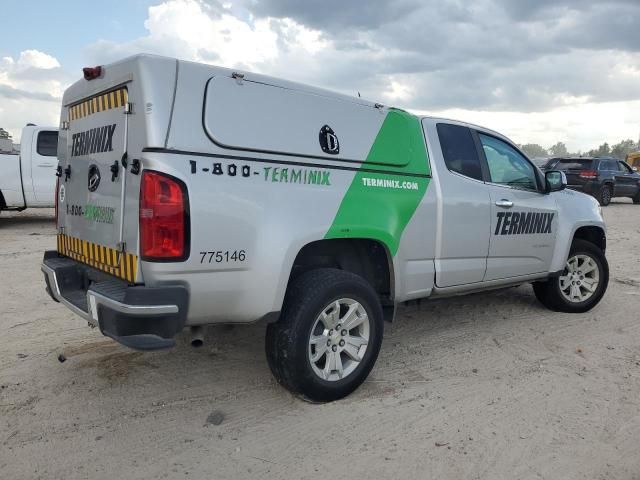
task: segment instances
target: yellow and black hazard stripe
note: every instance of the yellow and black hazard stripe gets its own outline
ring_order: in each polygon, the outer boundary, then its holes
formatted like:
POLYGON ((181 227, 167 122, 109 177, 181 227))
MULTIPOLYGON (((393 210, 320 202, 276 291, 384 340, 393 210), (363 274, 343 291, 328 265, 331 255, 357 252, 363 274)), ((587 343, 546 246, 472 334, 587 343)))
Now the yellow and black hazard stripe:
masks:
POLYGON ((127 281, 132 284, 136 282, 137 275, 138 261, 137 255, 119 252, 115 249, 77 238, 62 234, 57 234, 57 252, 63 255, 102 271, 127 281))
POLYGON ((72 121, 100 112, 116 108, 122 107, 128 103, 128 93, 127 89, 123 87, 118 89, 95 96, 69 107, 69 120, 72 121))

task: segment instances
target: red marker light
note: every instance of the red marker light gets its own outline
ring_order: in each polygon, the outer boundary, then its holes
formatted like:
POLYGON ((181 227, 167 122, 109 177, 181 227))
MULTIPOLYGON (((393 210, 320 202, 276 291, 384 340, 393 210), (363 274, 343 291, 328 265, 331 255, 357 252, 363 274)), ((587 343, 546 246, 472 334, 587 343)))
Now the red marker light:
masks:
POLYGON ((94 67, 87 67, 83 68, 83 71, 84 79, 88 81, 98 78, 102 73, 102 68, 101 66, 98 66, 94 67))
POLYGON ((585 170, 581 172, 580 172, 579 176, 582 178, 588 179, 592 179, 597 178, 598 174, 597 171, 593 170, 585 170))

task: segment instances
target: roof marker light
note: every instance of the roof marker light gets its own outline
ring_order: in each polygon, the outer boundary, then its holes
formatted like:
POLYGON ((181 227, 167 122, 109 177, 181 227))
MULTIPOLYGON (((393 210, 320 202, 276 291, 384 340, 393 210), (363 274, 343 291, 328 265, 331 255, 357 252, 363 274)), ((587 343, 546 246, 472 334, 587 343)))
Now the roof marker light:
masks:
POLYGON ((93 67, 84 67, 83 70, 84 79, 88 81, 95 79, 101 76, 102 72, 102 67, 100 66, 97 66, 93 67))

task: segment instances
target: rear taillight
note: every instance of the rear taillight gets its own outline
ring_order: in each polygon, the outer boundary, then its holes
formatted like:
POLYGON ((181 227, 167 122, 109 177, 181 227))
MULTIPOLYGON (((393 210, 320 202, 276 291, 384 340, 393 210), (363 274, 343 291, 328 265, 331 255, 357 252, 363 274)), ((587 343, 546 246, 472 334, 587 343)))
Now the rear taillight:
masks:
POLYGON ((143 260, 158 261, 174 261, 186 259, 189 254, 189 224, 188 199, 184 183, 174 177, 151 171, 146 171, 142 174, 139 218, 140 232, 140 252, 143 260))
POLYGON ((593 179, 597 177, 597 171, 593 170, 585 170, 580 173, 580 178, 591 179, 593 179))
POLYGON ((84 79, 89 81, 94 79, 99 78, 102 73, 102 68, 101 66, 98 66, 94 67, 84 67, 83 70, 84 79))

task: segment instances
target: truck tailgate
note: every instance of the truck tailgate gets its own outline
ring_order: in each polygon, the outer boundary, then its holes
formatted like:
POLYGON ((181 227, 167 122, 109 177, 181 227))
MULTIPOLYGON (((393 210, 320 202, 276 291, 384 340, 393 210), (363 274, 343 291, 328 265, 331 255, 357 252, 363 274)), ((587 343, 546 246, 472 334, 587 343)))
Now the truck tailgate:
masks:
POLYGON ((137 270, 137 256, 124 250, 122 224, 125 177, 122 162, 127 150, 128 102, 128 91, 125 85, 81 100, 68 106, 69 130, 67 136, 66 155, 61 158, 61 170, 59 200, 59 221, 58 252, 131 282, 135 282, 137 270))

